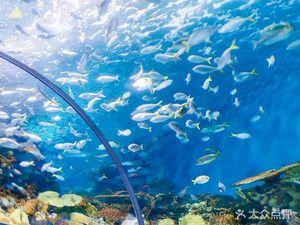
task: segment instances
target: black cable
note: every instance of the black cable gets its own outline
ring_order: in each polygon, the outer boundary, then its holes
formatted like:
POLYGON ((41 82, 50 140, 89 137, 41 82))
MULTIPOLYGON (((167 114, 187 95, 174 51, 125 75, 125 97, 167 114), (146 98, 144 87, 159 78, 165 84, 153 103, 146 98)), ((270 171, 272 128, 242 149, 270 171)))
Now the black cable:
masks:
POLYGON ((61 89, 56 85, 44 76, 16 59, 12 57, 1 51, 0 52, 0 58, 1 58, 20 68, 28 73, 37 79, 48 87, 58 95, 76 111, 80 116, 88 125, 102 143, 115 164, 121 176, 124 183, 129 194, 130 199, 132 203, 139 225, 144 225, 141 210, 132 186, 122 165, 120 161, 110 145, 100 130, 80 106, 61 89))

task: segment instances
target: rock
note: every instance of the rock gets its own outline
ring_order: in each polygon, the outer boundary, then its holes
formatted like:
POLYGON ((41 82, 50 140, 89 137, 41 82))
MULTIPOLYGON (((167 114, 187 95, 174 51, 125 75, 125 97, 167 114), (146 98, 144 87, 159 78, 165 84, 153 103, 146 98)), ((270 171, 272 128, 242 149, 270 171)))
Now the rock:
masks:
POLYGON ((207 224, 200 215, 188 214, 183 217, 179 219, 179 225, 207 225, 207 224))
POLYGON ((89 224, 91 220, 89 217, 83 214, 75 212, 73 212, 72 214, 71 212, 70 218, 72 222, 77 222, 83 224, 89 224))
POLYGON ((169 218, 165 218, 167 219, 160 220, 158 224, 159 225, 175 225, 176 224, 175 221, 169 218))
POLYGON ((28 215, 34 215, 37 209, 38 204, 38 200, 34 199, 27 201, 23 207, 24 208, 24 212, 28 215))

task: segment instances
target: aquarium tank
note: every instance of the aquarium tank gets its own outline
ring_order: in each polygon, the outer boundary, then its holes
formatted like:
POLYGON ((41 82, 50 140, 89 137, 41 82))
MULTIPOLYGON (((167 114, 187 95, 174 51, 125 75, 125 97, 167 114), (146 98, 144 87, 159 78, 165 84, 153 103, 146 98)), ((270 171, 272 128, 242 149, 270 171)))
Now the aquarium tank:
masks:
POLYGON ((0 224, 19 225, 251 225, 300 225, 300 99, 300 0, 74 0, 0 0, 0 224))

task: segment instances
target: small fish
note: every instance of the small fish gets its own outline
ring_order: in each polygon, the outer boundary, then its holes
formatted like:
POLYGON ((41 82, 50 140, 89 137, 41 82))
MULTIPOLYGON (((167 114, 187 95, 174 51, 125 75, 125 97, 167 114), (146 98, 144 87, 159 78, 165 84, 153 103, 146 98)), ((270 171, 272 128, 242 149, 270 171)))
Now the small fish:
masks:
POLYGON ((218 133, 225 130, 225 129, 230 126, 226 123, 222 123, 224 124, 219 124, 204 128, 200 131, 203 133, 207 133, 205 134, 214 133, 218 133))
POLYGON ((52 178, 53 177, 61 181, 65 181, 65 178, 63 176, 56 174, 52 174, 52 178))
POLYGON ((232 96, 236 94, 237 92, 237 88, 235 88, 230 92, 230 96, 231 94, 232 96))
POLYGON ((173 82, 174 81, 170 79, 166 79, 168 80, 165 80, 159 84, 159 85, 152 89, 151 93, 153 94, 157 91, 163 90, 164 89, 170 86, 173 82))
MULTIPOLYGON (((119 148, 120 147, 118 143, 113 141, 109 141, 110 146, 113 148, 119 148)), ((98 146, 98 150, 105 150, 105 148, 103 144, 102 144, 98 146)))
POLYGON ((236 40, 234 39, 231 44, 230 47, 225 50, 220 57, 215 59, 215 61, 218 65, 216 70, 223 71, 224 67, 233 63, 233 59, 231 57, 231 52, 234 50, 238 50, 239 48, 240 47, 236 45, 236 40))
POLYGON ((242 140, 251 138, 251 135, 248 133, 231 133, 231 137, 236 137, 234 138, 242 139, 242 140))
POLYGON ((158 115, 160 114, 156 115, 150 119, 150 122, 155 123, 159 123, 164 122, 170 119, 171 117, 167 115, 158 115))
POLYGON ((20 147, 19 143, 18 143, 14 140, 10 138, 0 138, 0 146, 4 148, 13 149, 18 149, 20 147))
POLYGON ((105 75, 100 75, 99 77, 98 75, 97 81, 103 83, 109 83, 115 81, 119 81, 119 76, 105 75))
POLYGON ((196 73, 205 75, 206 74, 207 74, 213 73, 217 71, 224 72, 216 67, 211 66, 202 64, 201 64, 199 65, 198 65, 192 68, 192 70, 196 73))
POLYGON ((134 143, 132 145, 131 143, 128 147, 128 151, 129 150, 132 152, 137 152, 141 150, 143 150, 143 145, 139 145, 134 143))
POLYGON ((292 42, 288 45, 286 49, 289 50, 295 50, 300 48, 300 39, 299 39, 297 40, 296 40, 292 42))
POLYGON ((197 55, 190 55, 188 58, 188 60, 189 62, 197 64, 203 63, 207 62, 205 63, 211 64, 211 61, 212 57, 205 58, 197 55))
POLYGON ((118 131, 117 135, 120 136, 130 136, 131 134, 131 130, 130 129, 126 129, 124 130, 118 130, 118 131))
POLYGON ((34 161, 29 161, 31 162, 26 161, 22 161, 22 163, 21 161, 19 165, 22 167, 26 167, 35 166, 35 165, 34 161))
POLYGON ((223 33, 221 34, 233 32, 238 30, 246 21, 255 22, 254 17, 257 14, 255 13, 254 13, 249 16, 245 18, 239 17, 237 17, 229 21, 225 24, 219 29, 219 33, 223 33))
POLYGON ((209 136, 205 136, 200 139, 204 142, 205 142, 211 139, 210 138, 209 136))
POLYGON ((179 197, 184 197, 187 193, 189 187, 190 189, 190 186, 188 186, 184 188, 179 192, 179 197))
POLYGON ((266 59, 268 63, 268 68, 269 68, 274 65, 275 61, 275 56, 273 55, 271 56, 270 57, 266 59))
POLYGON ((210 178, 211 177, 204 175, 200 175, 202 176, 199 176, 192 180, 192 181, 194 185, 199 184, 204 184, 208 182, 209 182, 210 178))
POLYGON ((240 104, 238 97, 235 97, 233 105, 235 105, 236 109, 237 108, 241 105, 240 104))
POLYGON ((185 122, 186 127, 193 129, 195 129, 195 128, 199 130, 200 130, 200 122, 196 123, 194 122, 190 119, 185 122))
POLYGON ((191 78, 191 73, 187 73, 187 75, 185 79, 187 85, 189 85, 190 81, 191 83, 192 76, 191 78))
POLYGON ((147 130, 150 132, 152 132, 152 127, 151 127, 147 124, 143 122, 139 122, 137 125, 139 126, 139 128, 147 130))
POLYGON ((201 157, 196 161, 196 165, 203 165, 208 164, 215 160, 220 156, 221 152, 221 150, 217 148, 208 148, 204 150, 207 151, 211 151, 215 152, 201 157))
POLYGON ((152 54, 158 51, 161 51, 162 49, 161 47, 163 46, 159 45, 161 44, 157 45, 148 46, 144 48, 139 52, 143 55, 145 55, 152 54))
POLYGON ((223 193, 224 192, 225 192, 227 188, 226 187, 220 180, 218 183, 218 188, 219 192, 223 193))
POLYGON ((140 113, 149 111, 159 106, 161 106, 162 101, 157 102, 159 103, 151 104, 144 104, 139 106, 135 109, 134 114, 136 113, 140 113))
POLYGON ((160 63, 165 64, 167 63, 181 60, 178 54, 168 54, 158 53, 160 54, 156 54, 154 58, 154 60, 160 63))
POLYGON ((210 83, 212 80, 210 76, 204 81, 204 82, 202 86, 203 89, 206 90, 209 88, 210 83))

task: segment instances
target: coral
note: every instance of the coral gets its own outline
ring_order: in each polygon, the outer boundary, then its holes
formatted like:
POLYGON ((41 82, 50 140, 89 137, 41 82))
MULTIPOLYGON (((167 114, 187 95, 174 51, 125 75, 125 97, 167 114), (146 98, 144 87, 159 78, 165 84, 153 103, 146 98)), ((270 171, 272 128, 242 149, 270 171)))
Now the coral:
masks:
POLYGON ((37 209, 38 204, 38 200, 34 199, 28 201, 24 204, 23 209, 24 207, 24 212, 28 215, 34 215, 37 209))
POLYGON ((207 224, 200 215, 197 215, 191 214, 190 213, 188 214, 183 217, 179 219, 179 225, 205 225, 207 224))
POLYGON ((227 214, 220 214, 211 216, 210 223, 208 224, 215 225, 239 225, 239 224, 235 217, 234 216, 234 215, 226 213, 227 214))
POLYGON ((98 209, 93 205, 89 203, 87 203, 85 208, 87 215, 93 218, 96 218, 98 213, 98 209))
POLYGON ((72 222, 76 222, 84 224, 89 224, 91 220, 89 217, 83 214, 74 212, 72 214, 71 212, 70 218, 72 222))
POLYGON ((169 218, 165 218, 167 219, 160 220, 158 224, 159 225, 175 225, 176 224, 175 221, 169 218))
POLYGON ((64 195, 60 198, 58 192, 48 191, 46 192, 40 193, 38 196, 38 200, 39 200, 52 206, 58 207, 60 208, 66 206, 75 206, 82 202, 82 197, 74 194, 68 194, 64 195))
POLYGON ((20 225, 29 225, 29 220, 27 215, 23 210, 19 208, 19 209, 14 210, 11 214, 9 218, 15 223, 13 224, 20 225))
POLYGON ((113 224, 116 222, 121 220, 124 219, 125 215, 118 209, 117 209, 110 207, 106 207, 104 208, 103 208, 99 211, 99 215, 105 219, 105 221, 109 222, 113 224))

